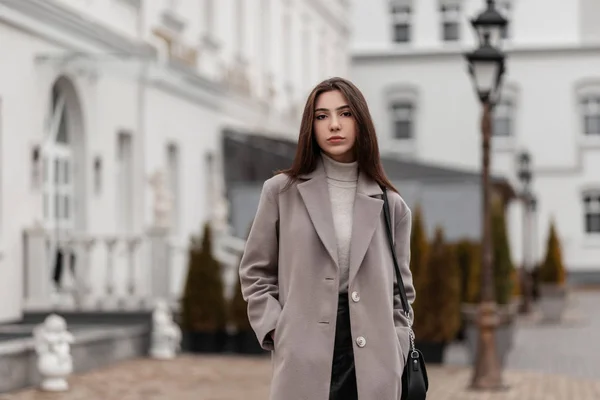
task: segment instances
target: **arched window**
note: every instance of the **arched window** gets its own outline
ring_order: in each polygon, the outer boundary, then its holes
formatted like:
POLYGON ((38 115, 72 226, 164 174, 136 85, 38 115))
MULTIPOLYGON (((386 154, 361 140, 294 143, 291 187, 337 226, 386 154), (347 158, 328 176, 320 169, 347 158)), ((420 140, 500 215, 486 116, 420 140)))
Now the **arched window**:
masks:
POLYGON ((581 109, 583 120, 583 133, 587 136, 595 136, 600 137, 600 92, 592 94, 587 94, 581 98, 581 109))
POLYGON ((578 100, 581 124, 580 127, 580 131, 585 138, 596 140, 600 139, 600 78, 593 78, 591 79, 585 79, 579 82, 576 87, 576 95, 578 100))
POLYGON ((512 137, 514 133, 513 130, 513 122, 514 104, 512 98, 503 98, 495 105, 494 109, 492 133, 495 137, 512 137))
POLYGON ((499 99, 493 109, 492 118, 492 133, 493 137, 501 139, 504 138, 508 140, 514 138, 516 135, 516 116, 518 108, 519 91, 515 84, 506 83, 503 88, 499 99))
POLYGON ((389 87, 386 91, 386 101, 390 118, 390 129, 391 133, 389 136, 392 142, 400 142, 404 143, 415 140, 416 134, 416 121, 417 99, 418 97, 416 88, 410 85, 395 85, 389 87))
POLYGON ((81 111, 75 89, 71 81, 64 77, 60 77, 54 84, 51 90, 49 112, 43 146, 43 216, 47 228, 59 231, 68 231, 76 228, 77 214, 75 208, 78 189, 82 190, 82 185, 76 184, 75 166, 79 157, 83 157, 82 144, 82 134, 81 111))
POLYGON ((585 233, 589 235, 600 235, 600 190, 586 190, 583 195, 584 226, 585 233))

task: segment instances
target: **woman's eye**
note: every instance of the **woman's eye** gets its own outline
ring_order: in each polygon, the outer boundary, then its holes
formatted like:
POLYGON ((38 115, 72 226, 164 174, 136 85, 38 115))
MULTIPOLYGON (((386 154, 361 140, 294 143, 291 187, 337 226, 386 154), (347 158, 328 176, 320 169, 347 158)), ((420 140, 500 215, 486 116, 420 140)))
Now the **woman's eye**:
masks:
POLYGON ((341 115, 345 117, 350 117, 352 116, 351 112, 347 111, 341 114, 341 115))
POLYGON ((320 115, 316 116, 317 121, 318 120, 321 120, 325 118, 327 116, 323 115, 320 115))

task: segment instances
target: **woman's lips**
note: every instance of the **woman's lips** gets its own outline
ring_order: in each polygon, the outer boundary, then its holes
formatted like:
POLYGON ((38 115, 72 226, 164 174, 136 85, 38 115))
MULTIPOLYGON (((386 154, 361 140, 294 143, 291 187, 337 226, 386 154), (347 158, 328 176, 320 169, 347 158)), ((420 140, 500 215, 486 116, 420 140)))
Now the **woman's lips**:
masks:
POLYGON ((339 143, 343 141, 344 139, 343 137, 339 136, 334 136, 329 138, 326 140, 330 143, 339 143))

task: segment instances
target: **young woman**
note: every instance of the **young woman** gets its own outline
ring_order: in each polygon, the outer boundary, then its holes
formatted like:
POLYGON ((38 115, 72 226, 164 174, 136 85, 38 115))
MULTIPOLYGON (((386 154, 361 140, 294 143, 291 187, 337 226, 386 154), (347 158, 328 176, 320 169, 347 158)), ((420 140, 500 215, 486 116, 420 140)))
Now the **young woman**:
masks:
POLYGON ((409 264, 411 211, 385 176, 380 160, 375 129, 364 96, 350 81, 333 77, 317 85, 309 96, 303 113, 296 156, 291 168, 267 180, 264 184, 256 215, 249 234, 239 270, 243 295, 248 304, 249 320, 263 348, 272 352, 273 372, 270 400, 392 400, 401 398, 401 379, 409 348, 409 329, 398 294, 394 295, 395 273, 383 214, 382 186, 387 188, 396 252, 409 303, 414 301, 415 296, 409 264))

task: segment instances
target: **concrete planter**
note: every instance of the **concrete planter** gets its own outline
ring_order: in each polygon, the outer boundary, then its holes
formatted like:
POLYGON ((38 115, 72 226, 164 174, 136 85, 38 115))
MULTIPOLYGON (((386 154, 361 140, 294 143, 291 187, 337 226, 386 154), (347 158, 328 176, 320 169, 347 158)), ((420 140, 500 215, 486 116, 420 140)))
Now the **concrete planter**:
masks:
POLYGON ((415 340, 415 346, 423 355, 424 360, 428 364, 442 364, 446 347, 446 343, 440 342, 433 342, 421 341, 415 340))
POLYGON ((222 353, 226 351, 228 336, 227 332, 222 330, 212 332, 190 331, 182 331, 182 351, 192 353, 222 353))
POLYGON ((238 354, 253 355, 264 355, 270 352, 264 350, 260 345, 253 331, 240 331, 231 336, 232 344, 232 348, 233 352, 238 354))
MULTIPOLYGON (((73 360, 74 373, 80 373, 108 366, 121 361, 143 357, 148 353, 150 337, 150 327, 146 325, 139 325, 118 327, 114 326, 79 326, 72 323, 69 327, 75 337, 75 342, 72 346, 71 353, 73 360)), ((30 335, 26 337, 13 339, 0 342, 0 370, 2 374, 0 381, 0 394, 40 385, 41 379, 37 366, 38 360, 35 350, 34 339, 30 335)), ((35 325, 22 325, 24 329, 31 328, 35 325)))
POLYGON ((541 313, 542 322, 559 322, 562 318, 567 302, 567 289, 565 285, 547 284, 542 283, 540 286, 540 297, 538 301, 539 309, 541 313))
MULTIPOLYGON (((509 305, 502 305, 498 306, 498 312, 499 324, 496 330, 496 347, 501 364, 504 366, 508 355, 512 349, 514 341, 514 325, 518 310, 518 302, 513 300, 509 305)), ((465 342, 471 362, 473 362, 477 353, 479 334, 479 329, 477 324, 478 304, 464 304, 462 307, 462 312, 465 323, 465 342)))

